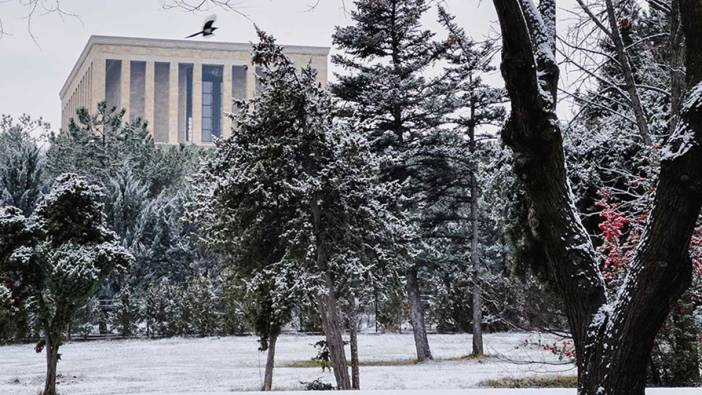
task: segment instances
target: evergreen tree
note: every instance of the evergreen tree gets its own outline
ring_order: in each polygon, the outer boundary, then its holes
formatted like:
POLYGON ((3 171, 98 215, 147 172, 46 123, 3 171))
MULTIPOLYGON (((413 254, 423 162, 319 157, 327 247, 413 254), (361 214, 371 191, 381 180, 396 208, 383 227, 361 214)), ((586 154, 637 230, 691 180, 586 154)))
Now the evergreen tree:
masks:
POLYGON ((30 133, 39 131, 46 132, 49 126, 41 120, 33 120, 27 116, 22 116, 16 123, 11 116, 3 115, 0 121, 0 205, 10 205, 20 208, 25 216, 29 216, 41 195, 43 183, 44 158, 34 138, 30 133))
POLYGON ((117 329, 118 332, 121 336, 128 337, 137 335, 138 329, 138 323, 141 317, 140 310, 136 300, 129 287, 124 286, 119 292, 116 298, 116 302, 111 316, 112 320, 112 326, 117 329))
MULTIPOLYGON (((443 195, 444 203, 440 212, 449 217, 454 216, 442 227, 448 230, 448 234, 466 235, 470 240, 470 269, 472 313, 472 355, 483 355, 482 327, 483 317, 481 272, 486 265, 482 244, 484 240, 481 224, 485 222, 483 211, 480 205, 481 176, 480 161, 486 159, 484 143, 492 138, 490 130, 484 129, 500 125, 505 117, 505 111, 501 104, 507 101, 504 89, 494 88, 484 82, 483 76, 496 68, 490 64, 496 48, 493 41, 478 43, 468 37, 463 29, 455 23, 454 19, 443 7, 439 7, 439 20, 449 33, 449 41, 452 45, 446 56, 449 65, 447 69, 448 91, 454 112, 448 120, 456 126, 452 131, 452 144, 443 144, 446 148, 442 153, 457 174, 454 182, 448 183, 453 188, 443 195), (451 227, 460 231, 451 233, 451 227)), ((466 239, 459 238, 459 250, 465 248, 466 239)), ((458 254, 464 259, 469 257, 458 254)), ((448 243, 456 239, 449 238, 448 243)))
MULTIPOLYGON (((0 206, 13 206, 19 208, 24 216, 30 216, 42 194, 44 187, 44 156, 41 151, 34 136, 48 131, 49 126, 40 119, 33 120, 25 114, 16 120, 8 115, 3 115, 0 119, 0 206)), ((8 309, 0 318, 0 341, 7 340, 21 340, 30 336, 32 329, 28 314, 23 303, 13 303, 12 308, 8 309)), ((7 280, 0 277, 0 284, 7 280)))
POLYGON ((47 360, 47 375, 43 395, 56 395, 56 367, 60 356, 58 351, 65 337, 65 332, 79 308, 87 303, 103 280, 113 271, 126 269, 132 257, 120 246, 115 234, 106 228, 101 201, 102 190, 76 174, 65 174, 56 179, 51 190, 41 201, 30 218, 24 217, 19 209, 11 206, 0 207, 0 234, 4 235, 0 260, 0 272, 14 280, 15 292, 31 301, 30 306, 43 333, 43 339, 37 347, 46 348, 47 360))
MULTIPOLYGON (((78 173, 103 186, 106 191, 104 202, 108 223, 136 259, 127 275, 119 279, 110 279, 100 291, 101 299, 112 299, 124 285, 131 287, 134 297, 139 298, 146 289, 166 276, 183 286, 201 265, 203 270, 214 267, 217 262, 202 250, 191 233, 194 228, 184 221, 185 207, 190 198, 188 180, 201 153, 197 148, 180 146, 160 147, 155 144, 145 123, 138 120, 131 123, 123 123, 123 113, 100 102, 97 112, 92 114, 80 108, 66 130, 50 136, 50 146, 47 152, 47 173, 51 177, 66 171, 78 173)), ((107 329, 104 321, 101 329, 107 329)))
POLYGON ((264 389, 270 389, 275 340, 282 324, 290 319, 292 306, 308 297, 315 302, 321 315, 338 387, 345 390, 351 388, 341 334, 338 297, 352 288, 354 277, 374 281, 374 277, 396 272, 395 246, 404 243, 409 236, 403 222, 388 210, 386 202, 397 191, 394 184, 379 183, 377 167, 364 140, 352 134, 346 126, 333 123, 333 104, 330 96, 316 80, 316 72, 309 67, 300 71, 267 34, 259 31, 260 43, 255 45, 253 60, 261 69, 260 82, 262 89, 259 96, 240 108, 231 137, 218 143, 213 157, 205 163, 195 184, 199 187, 196 210, 191 215, 201 223, 203 237, 209 245, 225 255, 232 270, 245 282, 248 294, 258 301, 255 322, 263 347, 270 346, 264 389))
POLYGON ((208 336, 213 335, 219 332, 218 301, 218 296, 213 283, 210 279, 202 275, 198 275, 191 280, 186 291, 184 302, 189 306, 190 316, 190 331, 199 336, 208 336))
MULTIPOLYGON (((379 157, 383 179, 400 182, 403 188, 401 195, 408 198, 401 207, 412 209, 417 221, 421 221, 422 195, 437 190, 437 182, 446 180, 442 175, 445 165, 441 158, 437 159, 432 153, 437 149, 435 135, 450 108, 441 101, 445 96, 442 91, 437 91, 438 82, 425 77, 425 72, 445 53, 445 44, 436 42, 433 33, 422 28, 420 19, 430 7, 425 0, 357 0, 351 15, 354 25, 336 28, 332 42, 343 52, 332 57, 332 62, 345 70, 336 75, 338 81, 331 85, 331 91, 342 100, 341 114, 353 120, 359 132, 367 138, 373 151, 379 157)), ((432 358, 427 338, 418 275, 421 268, 418 261, 412 261, 406 272, 406 285, 410 309, 410 320, 414 330, 418 361, 432 358)), ((415 248, 423 249, 418 239, 415 248)))

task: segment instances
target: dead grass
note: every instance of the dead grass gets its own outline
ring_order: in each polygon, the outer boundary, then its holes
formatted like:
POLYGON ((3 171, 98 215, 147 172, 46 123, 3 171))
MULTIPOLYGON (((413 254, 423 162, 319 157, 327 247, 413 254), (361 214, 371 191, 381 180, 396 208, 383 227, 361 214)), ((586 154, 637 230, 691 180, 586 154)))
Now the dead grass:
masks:
POLYGON ((577 386, 577 376, 572 376, 543 375, 545 376, 534 376, 517 378, 511 377, 507 377, 485 380, 477 384, 481 387, 498 388, 573 388, 577 386))

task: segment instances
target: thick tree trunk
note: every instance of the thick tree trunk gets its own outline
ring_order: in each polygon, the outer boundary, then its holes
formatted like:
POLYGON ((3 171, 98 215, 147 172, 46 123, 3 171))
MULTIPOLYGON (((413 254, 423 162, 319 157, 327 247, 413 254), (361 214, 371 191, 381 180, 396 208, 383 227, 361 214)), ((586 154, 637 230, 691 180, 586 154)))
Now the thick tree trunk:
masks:
POLYGON ((356 390, 360 390, 360 378, 359 363, 358 348, 357 323, 356 307, 354 302, 354 306, 352 306, 352 311, 349 320, 350 340, 351 362, 351 374, 352 388, 356 390))
POLYGON ((45 384, 43 395, 56 395, 57 393, 56 389, 57 367, 59 356, 59 341, 48 334, 45 337, 45 347, 47 368, 45 384))
POLYGON ((418 276, 416 266, 406 271, 406 287, 410 311, 410 320, 413 330, 417 356, 417 360, 421 362, 432 359, 431 351, 429 345, 425 326, 423 310, 418 282, 418 276))
POLYGON ((644 395, 647 366, 656 334, 679 297, 690 284, 692 268, 689 252, 689 243, 702 203, 702 25, 702 0, 680 0, 681 16, 686 45, 687 98, 683 102, 679 124, 661 158, 661 169, 652 211, 622 288, 613 296, 607 295, 597 263, 593 246, 576 210, 567 177, 560 127, 556 112, 558 71, 553 48, 555 41, 555 0, 540 0, 538 13, 531 0, 493 0, 499 17, 503 42, 502 71, 511 101, 511 117, 503 130, 503 139, 514 151, 514 170, 524 184, 535 215, 530 223, 533 233, 543 242, 549 265, 563 300, 577 354, 579 395, 644 395))
POLYGON ((266 363, 264 377, 264 381, 262 387, 262 391, 272 391, 272 383, 274 366, 275 352, 276 345, 278 336, 277 334, 271 334, 268 340, 267 358, 266 363))

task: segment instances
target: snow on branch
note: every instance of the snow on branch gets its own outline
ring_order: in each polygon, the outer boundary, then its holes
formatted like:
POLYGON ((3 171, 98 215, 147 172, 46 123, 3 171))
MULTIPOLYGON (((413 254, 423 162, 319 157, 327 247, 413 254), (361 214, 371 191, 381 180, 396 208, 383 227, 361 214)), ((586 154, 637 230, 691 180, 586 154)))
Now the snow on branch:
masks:
MULTIPOLYGON (((662 148, 661 153, 661 160, 666 161, 673 160, 685 154, 694 146, 699 144, 694 130, 687 121, 681 121, 678 125, 674 133, 671 137, 667 145, 662 148)), ((682 106, 681 113, 684 119, 692 113, 702 112, 702 82, 695 85, 688 93, 686 98, 682 106)))

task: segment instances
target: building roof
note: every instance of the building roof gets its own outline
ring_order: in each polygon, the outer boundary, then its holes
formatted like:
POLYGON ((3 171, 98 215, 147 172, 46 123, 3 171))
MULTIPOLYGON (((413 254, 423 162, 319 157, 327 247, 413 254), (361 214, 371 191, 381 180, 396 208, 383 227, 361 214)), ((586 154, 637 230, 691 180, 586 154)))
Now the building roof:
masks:
MULTIPOLYGON (((252 43, 242 43, 173 39, 160 39, 133 37, 91 35, 60 91, 60 97, 63 97, 70 83, 75 77, 90 51, 96 45, 118 45, 134 47, 152 47, 182 49, 191 49, 229 51, 250 51, 252 47, 252 43)), ((330 49, 329 47, 314 46, 282 45, 286 53, 292 54, 315 55, 327 56, 330 49)))

